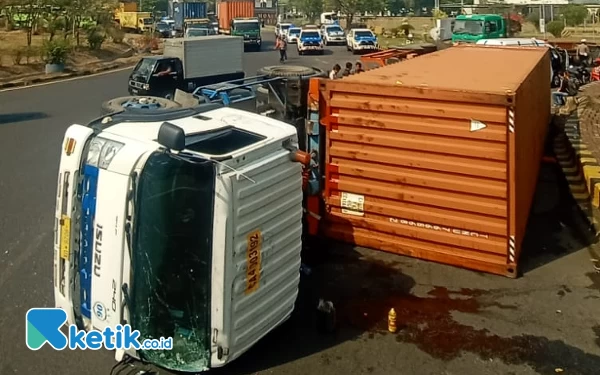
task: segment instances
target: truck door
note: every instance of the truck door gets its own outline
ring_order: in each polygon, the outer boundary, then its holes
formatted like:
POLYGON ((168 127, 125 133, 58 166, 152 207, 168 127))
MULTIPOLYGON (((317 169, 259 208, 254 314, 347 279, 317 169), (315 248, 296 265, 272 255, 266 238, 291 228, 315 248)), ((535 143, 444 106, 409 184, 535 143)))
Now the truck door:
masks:
POLYGON ((501 27, 501 25, 498 25, 498 21, 494 20, 490 20, 492 21, 485 21, 484 26, 484 30, 485 38, 497 38, 501 37, 501 31, 500 33, 501 27))
POLYGON ((180 82, 183 78, 183 73, 181 65, 177 59, 163 59, 158 62, 155 67, 152 75, 150 85, 151 95, 173 99, 175 90, 180 86, 180 82))

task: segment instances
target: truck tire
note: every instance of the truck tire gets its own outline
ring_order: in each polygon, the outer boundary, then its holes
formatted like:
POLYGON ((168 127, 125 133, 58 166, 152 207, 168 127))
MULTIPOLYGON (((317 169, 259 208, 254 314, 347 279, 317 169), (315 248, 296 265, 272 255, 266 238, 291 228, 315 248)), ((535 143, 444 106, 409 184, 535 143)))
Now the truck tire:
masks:
POLYGON ((287 65, 285 66, 269 66, 261 68, 257 71, 257 75, 267 75, 273 77, 294 77, 316 75, 324 73, 322 70, 315 68, 300 66, 287 65))
POLYGON ((152 110, 161 109, 172 109, 182 107, 179 103, 164 98, 148 96, 149 97, 141 96, 126 96, 112 99, 103 103, 101 108, 107 113, 119 112, 124 109, 127 110, 128 108, 123 106, 128 102, 134 102, 141 99, 148 99, 148 103, 139 103, 139 106, 131 107, 129 108, 139 109, 148 109, 152 110))
POLYGON ((400 62, 400 59, 393 57, 389 58, 385 60, 385 65, 389 65, 394 64, 400 62))

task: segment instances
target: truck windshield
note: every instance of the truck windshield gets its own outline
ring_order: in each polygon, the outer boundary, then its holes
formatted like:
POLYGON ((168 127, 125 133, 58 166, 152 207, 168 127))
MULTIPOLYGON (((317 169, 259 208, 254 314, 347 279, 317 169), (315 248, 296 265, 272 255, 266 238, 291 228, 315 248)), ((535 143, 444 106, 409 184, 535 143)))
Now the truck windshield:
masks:
POLYGON ((455 34, 462 34, 479 35, 483 33, 483 22, 475 20, 456 20, 453 32, 455 34))
POLYGON ((156 29, 159 31, 165 31, 170 29, 170 26, 166 23, 157 23, 156 25, 156 29))
POLYGON ((133 71, 132 76, 133 77, 148 78, 151 74, 153 70, 156 63, 156 60, 152 59, 142 59, 136 66, 133 71))
POLYGON ((343 29, 341 27, 337 26, 332 26, 334 27, 327 27, 326 29, 328 33, 343 33, 343 29))
POLYGON ((198 372, 205 370, 210 364, 210 300, 212 245, 212 233, 215 171, 213 163, 208 161, 194 163, 168 153, 156 152, 150 156, 139 176, 135 206, 134 227, 131 250, 131 323, 133 328, 140 331, 142 340, 150 338, 173 337, 173 350, 159 351, 141 351, 142 358, 170 370, 198 372))
POLYGON ((255 31, 260 29, 260 26, 258 22, 243 22, 239 23, 234 23, 234 30, 237 31, 255 31))
POLYGON ((209 34, 209 30, 207 29, 196 29, 192 28, 187 30, 187 34, 189 37, 193 37, 208 36, 209 34))

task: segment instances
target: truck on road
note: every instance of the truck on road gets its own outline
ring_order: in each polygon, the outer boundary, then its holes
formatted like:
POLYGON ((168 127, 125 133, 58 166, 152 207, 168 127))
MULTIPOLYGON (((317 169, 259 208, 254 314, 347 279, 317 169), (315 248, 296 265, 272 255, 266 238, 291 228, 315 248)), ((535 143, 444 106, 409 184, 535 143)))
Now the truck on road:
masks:
POLYGON ((190 93, 200 86, 236 79, 245 77, 242 63, 243 51, 243 38, 220 35, 213 35, 196 38, 181 38, 169 39, 165 41, 164 54, 160 56, 150 56, 142 58, 129 77, 129 94, 134 95, 145 95, 169 98, 173 98, 177 89, 190 93))
MULTIPOLYGON (((174 29, 177 31, 178 35, 183 35, 185 32, 186 25, 195 20, 207 19, 207 6, 206 2, 172 2, 172 10, 173 14, 171 16, 174 21, 174 29)), ((206 23, 210 23, 208 19, 206 23)))
POLYGON ((152 30, 153 26, 153 21, 151 12, 127 12, 119 10, 115 12, 115 21, 121 29, 140 33, 152 30))
POLYGON ((261 24, 258 18, 252 17, 242 18, 232 18, 229 35, 242 37, 244 41, 244 46, 245 50, 249 50, 260 51, 262 43, 261 32, 261 24))
POLYGON ((521 24, 522 20, 520 16, 516 14, 501 15, 495 14, 473 14, 471 15, 458 15, 454 21, 452 32, 452 42, 461 43, 475 43, 479 40, 483 39, 504 38, 508 38, 513 37, 521 31, 521 24))
POLYGON ((230 34, 231 32, 232 21, 237 18, 255 18, 255 5, 254 1, 249 1, 245 0, 243 1, 222 1, 217 3, 217 15, 219 23, 219 32, 225 34, 230 34))

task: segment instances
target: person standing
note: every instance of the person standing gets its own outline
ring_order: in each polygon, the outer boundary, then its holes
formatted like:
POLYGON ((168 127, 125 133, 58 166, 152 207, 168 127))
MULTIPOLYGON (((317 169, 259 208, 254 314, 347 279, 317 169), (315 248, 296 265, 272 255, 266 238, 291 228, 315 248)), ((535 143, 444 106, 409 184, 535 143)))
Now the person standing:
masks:
POLYGON ((341 69, 341 67, 339 64, 335 64, 329 74, 329 79, 333 79, 332 80, 339 78, 337 76, 341 69))
POLYGON ((588 64, 588 60, 590 52, 586 39, 582 39, 580 44, 578 45, 576 50, 578 59, 580 65, 587 66, 588 64))
POLYGON ((354 73, 356 74, 364 72, 364 70, 360 61, 357 61, 355 65, 354 73))
POLYGON ((276 42, 275 49, 279 50, 280 58, 280 63, 284 63, 285 60, 287 60, 287 42, 286 42, 284 37, 283 36, 279 36, 276 42))
POLYGON ((351 62, 347 62, 345 66, 345 68, 342 74, 344 76, 348 76, 352 74, 352 64, 351 62))

